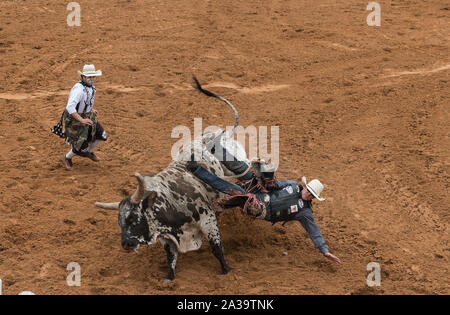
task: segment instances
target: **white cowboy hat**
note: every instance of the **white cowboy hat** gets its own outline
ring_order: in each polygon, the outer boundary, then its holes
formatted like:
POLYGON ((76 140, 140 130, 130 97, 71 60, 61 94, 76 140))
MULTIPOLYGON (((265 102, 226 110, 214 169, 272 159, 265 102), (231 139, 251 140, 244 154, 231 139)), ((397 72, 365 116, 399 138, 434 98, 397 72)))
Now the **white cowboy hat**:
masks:
POLYGON ((305 175, 301 178, 302 182, 306 187, 311 194, 320 201, 324 201, 326 199, 321 197, 320 196, 321 192, 322 192, 324 187, 322 183, 317 179, 314 179, 312 180, 307 184, 305 175))
POLYGON ((84 65, 82 73, 81 71, 78 71, 79 76, 80 75, 87 76, 100 76, 102 75, 102 71, 100 70, 95 71, 95 67, 93 64, 87 65, 89 64, 85 65, 84 65))

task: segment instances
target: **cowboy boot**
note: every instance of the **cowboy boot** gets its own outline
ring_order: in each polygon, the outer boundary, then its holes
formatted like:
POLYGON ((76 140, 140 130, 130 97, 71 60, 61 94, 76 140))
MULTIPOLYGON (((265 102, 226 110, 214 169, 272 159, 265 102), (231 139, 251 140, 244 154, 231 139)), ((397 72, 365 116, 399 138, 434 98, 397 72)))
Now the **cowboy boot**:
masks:
POLYGON ((65 153, 62 158, 62 161, 66 169, 66 170, 71 171, 72 171, 73 167, 73 164, 72 159, 70 159, 66 158, 66 157, 65 153))
POLYGON ((87 157, 93 161, 95 162, 99 162, 101 159, 97 156, 96 156, 94 152, 88 152, 88 153, 87 157))

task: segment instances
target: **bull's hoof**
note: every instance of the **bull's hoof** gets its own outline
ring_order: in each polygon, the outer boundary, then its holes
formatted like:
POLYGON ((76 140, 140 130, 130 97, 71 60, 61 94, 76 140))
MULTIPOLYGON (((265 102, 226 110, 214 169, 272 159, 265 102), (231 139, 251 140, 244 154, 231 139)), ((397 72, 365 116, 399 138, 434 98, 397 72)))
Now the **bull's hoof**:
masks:
POLYGON ((163 285, 164 284, 168 284, 171 283, 173 279, 170 279, 166 278, 162 280, 163 285))
POLYGON ((232 270, 232 268, 227 265, 223 267, 222 270, 222 274, 227 274, 228 272, 232 270))
POLYGON ((175 276, 175 275, 173 270, 169 270, 169 271, 166 277, 163 281, 164 282, 169 282, 173 280, 174 280, 175 276))

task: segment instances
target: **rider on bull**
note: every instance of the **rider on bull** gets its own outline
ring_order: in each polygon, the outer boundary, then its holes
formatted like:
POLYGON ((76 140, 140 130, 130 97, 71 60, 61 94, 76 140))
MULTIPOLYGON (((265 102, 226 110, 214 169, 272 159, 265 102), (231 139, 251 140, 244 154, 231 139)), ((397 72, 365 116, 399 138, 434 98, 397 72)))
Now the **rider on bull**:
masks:
POLYGON ((320 180, 314 179, 307 184, 305 176, 301 179, 303 186, 298 185, 296 181, 290 180, 276 180, 274 175, 275 171, 274 167, 261 161, 254 161, 251 168, 244 162, 238 160, 224 149, 221 161, 229 170, 236 174, 240 174, 238 178, 238 185, 226 181, 213 174, 197 163, 192 155, 186 166, 194 175, 215 189, 216 189, 230 196, 216 202, 221 209, 241 207, 243 212, 255 218, 267 220, 273 223, 284 221, 299 221, 308 233, 314 244, 325 257, 336 263, 342 263, 339 258, 330 253, 319 228, 313 219, 312 202, 313 198, 322 201, 326 199, 319 196, 324 188, 320 180))

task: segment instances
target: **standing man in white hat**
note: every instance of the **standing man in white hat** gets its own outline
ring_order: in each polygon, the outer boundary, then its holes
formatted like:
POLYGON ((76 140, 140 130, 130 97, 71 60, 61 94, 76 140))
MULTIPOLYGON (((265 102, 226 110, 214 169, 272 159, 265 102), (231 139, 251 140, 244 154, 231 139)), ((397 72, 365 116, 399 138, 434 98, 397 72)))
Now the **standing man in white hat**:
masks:
POLYGON ((95 155, 94 150, 101 141, 107 141, 106 133, 97 119, 98 111, 93 108, 96 90, 94 84, 97 77, 102 75, 102 70, 95 70, 95 65, 84 65, 83 70, 78 72, 82 79, 74 85, 70 92, 67 105, 63 115, 65 126, 65 132, 68 142, 72 145, 72 149, 62 157, 62 162, 67 170, 72 170, 73 166, 72 158, 76 155, 88 158, 96 162, 101 160, 95 155))
MULTIPOLYGON (((253 163, 251 170, 246 172, 244 176, 240 177, 237 185, 226 181, 213 174, 200 165, 191 156, 191 161, 187 162, 186 167, 194 175, 212 187, 230 196, 216 202, 217 206, 222 210, 238 206, 242 208, 242 212, 255 218, 262 219, 273 223, 284 221, 298 221, 308 233, 313 243, 325 257, 338 264, 342 263, 339 258, 330 253, 318 226, 314 220, 312 208, 312 200, 325 201, 320 195, 323 190, 323 185, 317 178, 307 183, 306 178, 302 177, 302 186, 298 185, 296 181, 290 180, 276 180, 274 174, 276 169, 270 164, 253 163)), ((227 168, 235 173, 242 174, 242 170, 249 168, 246 163, 236 159, 232 161, 221 161, 227 168)))

